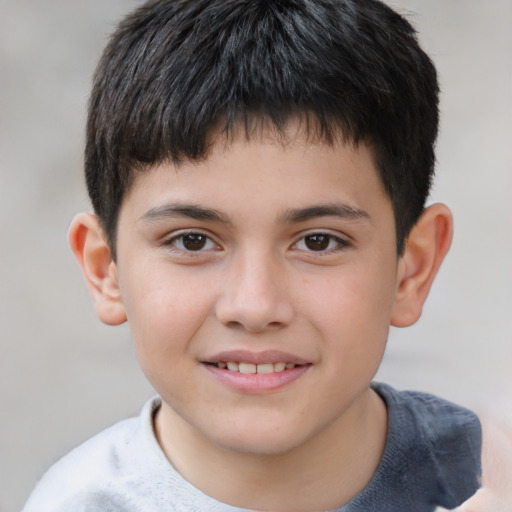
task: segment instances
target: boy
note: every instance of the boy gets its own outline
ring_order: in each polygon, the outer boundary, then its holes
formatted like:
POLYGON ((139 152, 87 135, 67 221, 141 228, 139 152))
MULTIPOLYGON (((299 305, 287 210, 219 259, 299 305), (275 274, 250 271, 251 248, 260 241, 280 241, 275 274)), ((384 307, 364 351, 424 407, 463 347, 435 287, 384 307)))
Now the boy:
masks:
POLYGON ((480 472, 480 425, 473 413, 427 394, 395 391, 387 385, 371 383, 382 358, 390 325, 407 326, 419 319, 425 298, 452 240, 452 215, 444 205, 425 206, 433 172, 438 119, 438 87, 434 66, 418 45, 409 22, 376 0, 179 0, 148 2, 122 21, 100 61, 90 102, 85 165, 88 189, 95 213, 76 216, 68 235, 103 323, 115 325, 129 321, 139 363, 160 396, 145 405, 140 417, 117 424, 70 453, 47 473, 25 506, 25 511, 140 510, 432 511, 438 506, 453 508, 477 492, 480 472))

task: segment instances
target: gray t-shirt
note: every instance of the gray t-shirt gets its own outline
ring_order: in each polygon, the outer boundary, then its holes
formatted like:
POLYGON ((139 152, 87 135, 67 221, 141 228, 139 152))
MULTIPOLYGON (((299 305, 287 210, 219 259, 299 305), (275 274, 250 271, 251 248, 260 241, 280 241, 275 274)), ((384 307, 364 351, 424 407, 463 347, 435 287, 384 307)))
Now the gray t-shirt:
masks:
MULTIPOLYGON (((409 391, 399 392, 387 385, 374 383, 372 386, 385 402, 388 410, 388 430, 385 450, 377 470, 367 487, 335 512, 432 512, 438 505, 449 509, 457 506, 475 493, 479 486, 480 471, 481 431, 479 420, 472 412, 429 394, 409 391)), ((153 417, 160 404, 159 398, 154 398, 145 405, 139 417, 125 420, 105 430, 72 451, 48 470, 32 493, 22 512, 249 512, 248 510, 230 506, 207 496, 184 479, 173 467, 165 456, 154 435, 153 417)), ((287 505, 276 503, 276 509, 287 505)))

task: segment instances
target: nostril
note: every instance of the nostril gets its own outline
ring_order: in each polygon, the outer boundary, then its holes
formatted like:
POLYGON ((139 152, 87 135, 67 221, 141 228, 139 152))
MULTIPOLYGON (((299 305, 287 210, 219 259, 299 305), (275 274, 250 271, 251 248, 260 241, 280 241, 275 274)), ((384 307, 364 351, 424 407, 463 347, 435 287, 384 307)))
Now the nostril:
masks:
POLYGON ((225 325, 230 328, 233 328, 238 329, 243 328, 243 326, 240 322, 236 321, 230 321, 225 324, 225 325))
POLYGON ((285 324, 279 321, 275 321, 267 323, 257 324, 254 322, 248 322, 230 321, 225 323, 226 327, 233 329, 242 329, 249 332, 259 332, 269 330, 276 330, 281 328, 285 326, 285 324))

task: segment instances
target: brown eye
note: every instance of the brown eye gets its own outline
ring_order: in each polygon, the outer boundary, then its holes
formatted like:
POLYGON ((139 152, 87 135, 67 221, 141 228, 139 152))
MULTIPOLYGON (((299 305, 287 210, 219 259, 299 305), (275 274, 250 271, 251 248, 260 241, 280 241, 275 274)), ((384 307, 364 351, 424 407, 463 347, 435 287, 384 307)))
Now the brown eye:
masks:
POLYGON ((176 236, 169 240, 168 244, 182 251, 197 252, 219 248, 211 238, 204 234, 191 232, 192 233, 186 233, 176 236))
POLYGON ((193 251, 197 251, 202 249, 206 246, 207 238, 205 235, 199 234, 188 234, 182 236, 183 247, 188 250, 193 251))
POLYGON ((328 233, 322 232, 317 232, 305 235, 296 242, 293 247, 294 249, 312 253, 326 254, 333 254, 346 249, 350 247, 350 243, 344 239, 328 233))
POLYGON ((305 245, 309 250, 316 251, 322 251, 326 250, 329 246, 332 237, 326 234, 315 234, 304 237, 304 241, 305 245))

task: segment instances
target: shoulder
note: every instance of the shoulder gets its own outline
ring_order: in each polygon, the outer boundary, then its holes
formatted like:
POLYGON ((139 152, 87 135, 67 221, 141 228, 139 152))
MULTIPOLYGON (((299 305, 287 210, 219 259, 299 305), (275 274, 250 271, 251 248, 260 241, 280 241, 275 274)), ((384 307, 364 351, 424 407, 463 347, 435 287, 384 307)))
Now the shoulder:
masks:
POLYGON ((147 434, 154 408, 159 406, 158 399, 153 399, 145 405, 139 417, 124 420, 104 430, 74 449, 54 464, 44 475, 32 493, 22 512, 70 511, 79 512, 83 510, 89 512, 117 510, 129 510, 124 505, 126 498, 124 490, 127 482, 134 478, 134 472, 140 473, 143 469, 141 453, 147 440, 147 434))
POLYGON ((458 444, 462 440, 473 450, 480 452, 482 435, 480 422, 475 413, 468 409, 432 394, 416 391, 398 391, 386 384, 376 383, 372 387, 381 397, 387 405, 390 422, 399 423, 410 428, 416 427, 416 434, 421 434, 424 439, 436 444, 437 442, 444 443, 456 442, 458 444))
POLYGON ((452 507, 457 505, 475 493, 480 485, 482 433, 479 419, 472 411, 431 394, 414 391, 398 391, 385 384, 376 384, 372 387, 383 398, 388 410, 388 438, 384 456, 388 459, 387 471, 395 478, 406 480, 437 504, 452 507))

